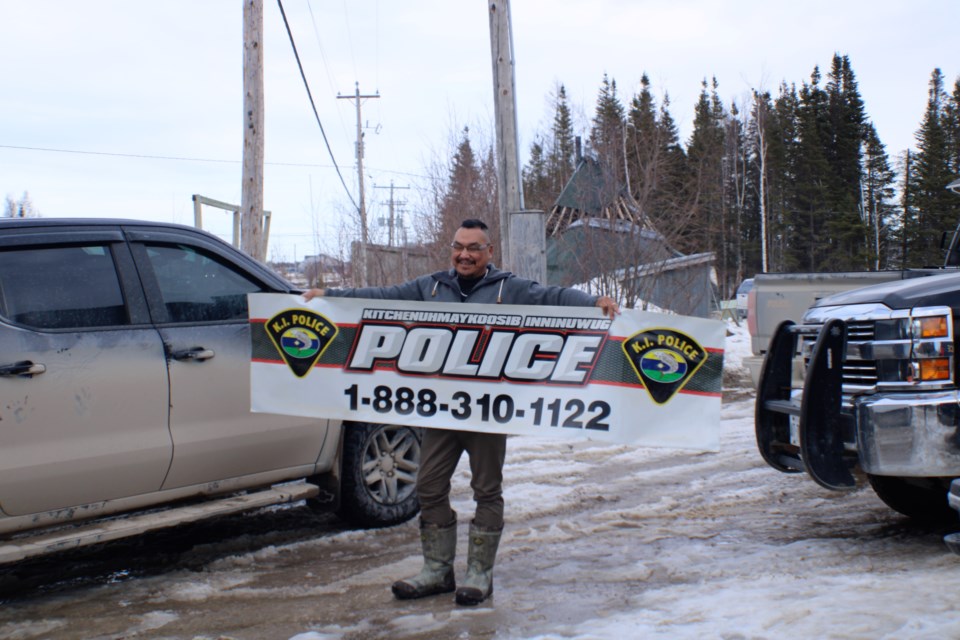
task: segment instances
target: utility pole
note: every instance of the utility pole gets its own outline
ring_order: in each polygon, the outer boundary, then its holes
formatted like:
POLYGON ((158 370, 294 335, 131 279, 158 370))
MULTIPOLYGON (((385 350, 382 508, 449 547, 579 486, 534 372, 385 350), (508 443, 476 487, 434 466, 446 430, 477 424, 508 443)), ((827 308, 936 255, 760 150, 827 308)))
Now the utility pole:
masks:
POLYGON ((488 0, 495 109, 496 151, 502 261, 505 268, 512 268, 512 244, 510 240, 510 213, 523 209, 517 139, 516 111, 513 52, 509 4, 508 0, 488 0))
POLYGON ((509 0, 488 0, 495 106, 496 150, 502 265, 522 276, 544 282, 546 277, 545 221, 543 212, 524 211, 519 154, 513 46, 510 15, 509 0))
MULTIPOLYGON (((388 246, 394 246, 394 236, 396 224, 394 190, 397 189, 409 189, 409 186, 401 187, 395 187, 392 179, 389 187, 379 187, 375 186, 375 189, 390 189, 389 204, 389 223, 388 246)), ((400 202, 396 204, 405 204, 405 202, 400 202)))
POLYGON ((356 126, 357 130, 356 155, 358 171, 359 191, 359 209, 361 224, 360 273, 360 286, 367 286, 367 252, 368 238, 363 177, 363 137, 361 111, 362 100, 380 98, 379 93, 370 95, 361 95, 359 89, 359 83, 357 82, 354 96, 337 95, 338 99, 346 99, 355 100, 357 122, 356 126))
POLYGON ((241 205, 241 249, 258 260, 264 260, 266 253, 263 230, 263 174, 264 152, 264 108, 262 40, 263 32, 263 0, 243 0, 243 42, 244 136, 241 205))

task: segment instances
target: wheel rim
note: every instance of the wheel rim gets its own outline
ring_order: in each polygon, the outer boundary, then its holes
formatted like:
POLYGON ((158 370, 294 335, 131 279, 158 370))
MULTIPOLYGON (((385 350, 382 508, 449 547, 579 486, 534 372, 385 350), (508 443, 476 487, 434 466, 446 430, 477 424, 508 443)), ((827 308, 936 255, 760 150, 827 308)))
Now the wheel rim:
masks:
POLYGON ((373 499, 380 503, 389 505, 401 503, 414 493, 420 458, 420 445, 413 431, 407 427, 391 426, 382 426, 372 433, 367 440, 362 471, 365 487, 373 499))

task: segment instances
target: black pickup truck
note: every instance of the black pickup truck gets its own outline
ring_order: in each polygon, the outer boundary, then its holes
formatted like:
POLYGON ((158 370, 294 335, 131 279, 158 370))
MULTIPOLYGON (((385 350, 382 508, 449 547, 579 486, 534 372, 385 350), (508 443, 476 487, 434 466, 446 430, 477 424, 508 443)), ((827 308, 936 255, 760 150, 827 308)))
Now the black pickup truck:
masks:
POLYGON ((917 519, 956 522, 960 505, 960 461, 960 373, 957 360, 957 324, 960 317, 960 272, 882 283, 825 297, 808 310, 799 324, 784 321, 776 331, 764 362, 757 394, 755 424, 759 451, 769 465, 783 472, 807 472, 820 486, 840 490, 855 488, 860 470, 881 499, 896 511, 917 519), (805 359, 805 379, 797 381, 792 362, 797 356, 805 359))
POLYGON ((364 526, 398 523, 413 517, 419 509, 415 492, 420 433, 407 427, 298 418, 250 412, 251 330, 247 310, 248 292, 297 293, 293 285, 215 236, 184 226, 132 220, 0 219, 0 564, 193 520, 304 498, 364 526))

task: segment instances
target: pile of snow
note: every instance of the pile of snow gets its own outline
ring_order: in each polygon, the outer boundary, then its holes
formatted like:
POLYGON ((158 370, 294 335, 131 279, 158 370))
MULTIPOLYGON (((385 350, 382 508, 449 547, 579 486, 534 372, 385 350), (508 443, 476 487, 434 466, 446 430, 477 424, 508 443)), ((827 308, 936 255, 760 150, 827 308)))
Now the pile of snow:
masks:
POLYGON ((724 370, 728 372, 743 372, 747 371, 743 363, 743 359, 751 355, 751 339, 745 323, 738 323, 731 321, 726 321, 727 332, 725 344, 724 361, 724 370))

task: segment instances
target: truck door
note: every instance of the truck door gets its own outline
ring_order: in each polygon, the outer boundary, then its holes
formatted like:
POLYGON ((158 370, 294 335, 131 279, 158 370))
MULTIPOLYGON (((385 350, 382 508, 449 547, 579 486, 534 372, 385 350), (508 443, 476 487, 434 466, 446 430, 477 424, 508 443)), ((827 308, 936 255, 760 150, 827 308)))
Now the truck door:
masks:
POLYGON ((0 510, 9 515, 30 514, 152 492, 160 489, 173 453, 167 422, 168 398, 167 375, 162 341, 150 321, 130 253, 119 230, 93 229, 23 235, 10 234, 0 238, 0 510))
POLYGON ((313 465, 318 458, 327 430, 325 421, 250 412, 250 357, 251 349, 246 294, 271 290, 214 247, 172 239, 136 243, 134 252, 147 288, 150 307, 167 350, 171 393, 170 424, 174 445, 174 459, 164 488, 174 488, 259 473, 313 465))

